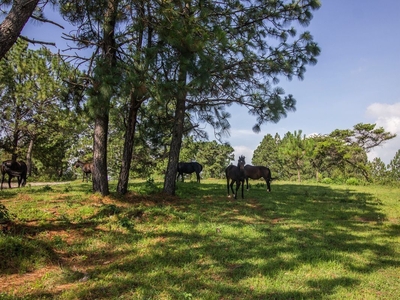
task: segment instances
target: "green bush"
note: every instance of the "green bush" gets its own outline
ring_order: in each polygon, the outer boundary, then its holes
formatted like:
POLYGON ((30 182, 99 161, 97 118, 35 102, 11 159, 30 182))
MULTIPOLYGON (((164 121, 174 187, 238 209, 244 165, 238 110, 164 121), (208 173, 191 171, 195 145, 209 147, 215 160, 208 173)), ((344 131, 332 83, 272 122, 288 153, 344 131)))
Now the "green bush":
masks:
POLYGON ((358 179, 353 177, 352 177, 348 179, 347 178, 346 183, 348 185, 359 185, 360 183, 358 179))
POLYGON ((328 178, 323 178, 321 182, 325 184, 332 184, 333 182, 333 180, 332 179, 327 177, 328 178))

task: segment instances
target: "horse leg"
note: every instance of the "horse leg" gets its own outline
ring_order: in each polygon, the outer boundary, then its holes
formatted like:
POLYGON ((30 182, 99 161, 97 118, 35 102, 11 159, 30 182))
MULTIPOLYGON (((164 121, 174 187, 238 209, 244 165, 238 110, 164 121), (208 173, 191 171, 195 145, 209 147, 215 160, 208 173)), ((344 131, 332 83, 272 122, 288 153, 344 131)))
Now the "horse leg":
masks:
POLYGON ((230 197, 229 183, 229 177, 225 178, 227 179, 227 189, 228 197, 230 197))
POLYGON ((233 190, 233 185, 235 182, 232 178, 231 185, 230 183, 232 194, 234 199, 236 199, 236 195, 234 191, 233 190))
POLYGON ((2 177, 0 190, 4 189, 3 188, 3 185, 5 174, 6 173, 2 173, 2 177))
POLYGON ((21 185, 23 188, 26 184, 26 175, 21 175, 21 185))
POLYGON ((244 180, 242 180, 242 199, 244 199, 244 180))
MULTIPOLYGON (((235 199, 237 199, 237 194, 240 187, 241 180, 240 182, 240 180, 236 180, 236 188, 235 199)), ((243 198, 243 195, 242 196, 243 198)))
POLYGON ((10 190, 11 188, 11 181, 12 177, 9 173, 9 178, 8 183, 10 190))
MULTIPOLYGON (((247 176, 246 178, 246 190, 249 191, 249 186, 248 181, 249 181, 247 176)), ((243 184, 244 186, 244 181, 243 184)))
POLYGON ((200 183, 200 176, 199 172, 196 172, 197 180, 198 183, 200 183))
POLYGON ((267 187, 267 191, 270 192, 271 192, 270 180, 266 180, 267 187))
POLYGON ((234 199, 236 199, 236 195, 233 188, 233 185, 235 181, 232 179, 230 185, 231 190, 234 197, 234 199))

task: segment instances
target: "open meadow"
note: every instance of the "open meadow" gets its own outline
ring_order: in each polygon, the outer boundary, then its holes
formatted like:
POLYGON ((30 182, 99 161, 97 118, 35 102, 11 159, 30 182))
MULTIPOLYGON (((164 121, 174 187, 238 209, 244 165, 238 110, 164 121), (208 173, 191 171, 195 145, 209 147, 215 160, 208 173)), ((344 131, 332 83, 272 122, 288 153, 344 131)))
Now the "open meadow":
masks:
MULTIPOLYGON (((149 180, 130 182, 129 193, 122 198, 113 194, 103 197, 91 193, 91 183, 74 182, 60 185, 29 186, 19 189, 4 190, 0 192, 0 204, 5 205, 13 218, 13 222, 3 226, 4 233, 0 233, 0 299, 325 299, 400 299, 400 188, 377 186, 358 186, 311 184, 273 181, 271 193, 267 193, 263 181, 253 181, 250 191, 245 191, 245 199, 227 198, 225 180, 203 180, 200 184, 193 182, 177 183, 177 197, 167 197, 161 194, 162 182, 149 180)), ((109 191, 115 191, 116 182, 111 182, 109 191)))

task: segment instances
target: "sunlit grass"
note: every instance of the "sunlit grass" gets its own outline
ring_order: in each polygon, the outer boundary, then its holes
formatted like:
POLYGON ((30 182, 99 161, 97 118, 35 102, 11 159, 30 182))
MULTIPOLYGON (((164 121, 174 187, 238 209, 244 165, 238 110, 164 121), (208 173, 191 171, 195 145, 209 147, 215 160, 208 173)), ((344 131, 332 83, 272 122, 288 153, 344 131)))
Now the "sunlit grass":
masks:
MULTIPOLYGON (((75 183, 48 187, 34 187, 1 191, 2 201, 16 218, 8 233, 0 235, 0 287, 4 287, 0 293, 0 299, 10 299, 14 296, 32 299, 397 299, 400 295, 400 189, 371 186, 336 186, 274 182, 271 193, 266 192, 264 183, 254 181, 244 200, 228 198, 225 180, 203 180, 201 184, 194 182, 177 183, 177 197, 167 197, 161 193, 162 181, 134 181, 129 188, 132 192, 123 197, 115 195, 103 197, 89 193, 90 184, 75 183), (10 278, 21 280, 21 284, 10 282, 10 278)), ((115 183, 111 183, 110 190, 115 190, 115 183)))

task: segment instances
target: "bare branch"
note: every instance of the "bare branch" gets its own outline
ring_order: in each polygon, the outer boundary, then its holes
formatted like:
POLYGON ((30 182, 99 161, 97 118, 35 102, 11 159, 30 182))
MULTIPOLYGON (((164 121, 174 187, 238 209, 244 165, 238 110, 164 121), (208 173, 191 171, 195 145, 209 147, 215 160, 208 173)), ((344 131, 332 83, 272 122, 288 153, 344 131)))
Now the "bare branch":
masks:
POLYGON ((66 29, 63 26, 53 21, 43 18, 32 15, 31 18, 40 22, 45 23, 49 23, 59 27, 62 29, 66 29))
POLYGON ((53 42, 48 42, 36 40, 27 38, 27 37, 20 35, 19 37, 24 40, 30 43, 35 44, 48 45, 56 47, 56 44, 53 42))

